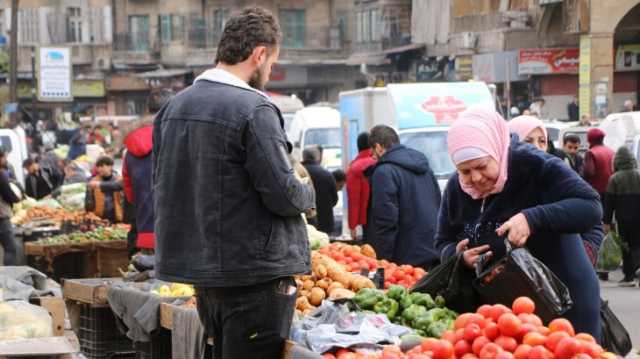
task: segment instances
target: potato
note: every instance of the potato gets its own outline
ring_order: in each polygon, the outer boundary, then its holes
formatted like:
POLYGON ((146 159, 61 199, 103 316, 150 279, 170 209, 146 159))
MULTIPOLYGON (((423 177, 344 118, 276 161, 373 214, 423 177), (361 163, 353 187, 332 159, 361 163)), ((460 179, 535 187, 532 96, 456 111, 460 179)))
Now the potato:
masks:
POLYGON ((322 278, 326 277, 328 273, 327 274, 327 269, 324 265, 320 264, 318 264, 315 268, 313 272, 317 277, 322 278))
POLYGON ((321 288, 317 287, 315 287, 311 290, 309 298, 309 303, 312 305, 317 306, 321 305, 323 300, 325 299, 326 295, 325 291, 321 288))
POLYGON ((354 276, 354 278, 351 283, 351 289, 352 289, 356 292, 357 292, 364 288, 368 288, 375 289, 375 284, 368 278, 361 276, 357 275, 359 276, 354 276))
POLYGON ((303 290, 311 290, 315 285, 315 284, 312 280, 308 279, 303 282, 303 290))
POLYGON ((326 292, 331 293, 333 289, 340 288, 344 288, 344 286, 339 282, 334 282, 329 285, 326 292))
POLYGON ((349 290, 344 288, 334 288, 330 293, 329 298, 333 300, 346 299, 350 299, 354 297, 355 296, 355 292, 349 290))
POLYGON ((337 267, 329 267, 328 270, 328 274, 330 278, 334 281, 340 282, 345 288, 349 288, 350 286, 352 275, 341 268, 337 267))
POLYGON ((302 296, 304 297, 301 297, 297 298, 296 303, 296 308, 304 312, 305 310, 310 309, 312 307, 307 298, 307 297, 302 296))
POLYGON ((367 257, 369 257, 375 259, 377 258, 376 253, 372 246, 371 246, 367 244, 363 245, 361 249, 361 253, 367 257))
POLYGON ((308 297, 310 293, 310 290, 301 290, 299 293, 299 297, 308 297))
POLYGON ((329 288, 332 283, 328 282, 331 280, 326 279, 322 279, 317 282, 316 281, 316 286, 323 289, 323 290, 327 290, 329 288))

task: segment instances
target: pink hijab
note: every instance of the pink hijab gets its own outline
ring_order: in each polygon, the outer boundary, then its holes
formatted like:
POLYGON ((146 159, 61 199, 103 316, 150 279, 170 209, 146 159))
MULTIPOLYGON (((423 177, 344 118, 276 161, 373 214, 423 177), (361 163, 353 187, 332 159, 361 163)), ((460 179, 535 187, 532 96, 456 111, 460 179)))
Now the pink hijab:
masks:
POLYGON ((472 107, 460 114, 460 115, 449 130, 448 137, 448 152, 455 165, 482 157, 489 156, 499 163, 500 173, 492 191, 486 194, 476 191, 472 186, 466 185, 460 180, 461 188, 474 199, 479 199, 502 191, 507 180, 508 157, 510 142, 510 132, 504 119, 494 109, 483 107, 472 107))
POLYGON ((524 115, 513 118, 508 124, 511 131, 519 136, 520 141, 525 141, 526 137, 535 129, 540 128, 546 139, 547 135, 546 127, 543 122, 536 117, 524 115))

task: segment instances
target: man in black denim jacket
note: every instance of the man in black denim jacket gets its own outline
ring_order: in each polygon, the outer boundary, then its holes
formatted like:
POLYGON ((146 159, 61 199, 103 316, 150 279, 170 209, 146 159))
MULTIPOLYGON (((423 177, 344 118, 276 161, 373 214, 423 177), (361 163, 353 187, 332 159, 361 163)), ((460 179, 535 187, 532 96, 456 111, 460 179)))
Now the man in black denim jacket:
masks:
POLYGON ((158 114, 154 123, 153 171, 155 195, 156 270, 159 278, 167 281, 189 283, 196 286, 199 313, 208 334, 214 337, 215 358, 279 358, 288 333, 295 305, 296 291, 292 276, 310 272, 310 257, 307 235, 302 213, 314 207, 315 200, 312 187, 297 180, 288 158, 290 147, 286 140, 281 113, 262 90, 278 57, 281 34, 276 19, 267 10, 251 7, 230 18, 225 27, 218 49, 215 69, 205 71, 192 86, 175 96, 158 114))

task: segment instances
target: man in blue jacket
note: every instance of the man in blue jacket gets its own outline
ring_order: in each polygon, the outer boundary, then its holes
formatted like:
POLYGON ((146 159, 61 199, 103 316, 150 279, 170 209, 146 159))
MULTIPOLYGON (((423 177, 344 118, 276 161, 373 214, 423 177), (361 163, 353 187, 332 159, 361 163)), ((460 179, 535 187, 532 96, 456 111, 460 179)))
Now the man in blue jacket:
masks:
POLYGON ((378 162, 367 171, 370 177, 372 194, 370 205, 369 236, 368 241, 372 244, 380 258, 389 260, 399 264, 408 264, 421 267, 428 270, 439 264, 439 257, 434 246, 434 238, 441 195, 437 181, 424 154, 400 144, 397 133, 390 127, 382 125, 372 128, 369 141, 373 153, 378 162))
POLYGON ((271 68, 278 58, 281 34, 277 21, 271 13, 260 8, 248 8, 228 20, 217 48, 216 68, 206 71, 188 88, 176 95, 156 116, 153 128, 153 163, 156 252, 156 273, 161 280, 193 284, 196 288, 198 311, 207 334, 214 338, 214 358, 280 358, 294 312, 297 291, 293 276, 310 272, 310 256, 306 227, 301 214, 315 206, 314 188, 297 180, 288 157, 291 147, 287 142, 282 114, 262 90, 269 79, 271 68))

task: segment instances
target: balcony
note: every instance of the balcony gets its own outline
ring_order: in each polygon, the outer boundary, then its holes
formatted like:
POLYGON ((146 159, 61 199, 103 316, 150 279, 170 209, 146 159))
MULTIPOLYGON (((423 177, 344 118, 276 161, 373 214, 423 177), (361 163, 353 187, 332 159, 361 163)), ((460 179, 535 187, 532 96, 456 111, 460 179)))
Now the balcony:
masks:
POLYGON ((114 64, 134 65, 141 65, 155 63, 158 55, 159 50, 151 40, 150 34, 147 32, 138 32, 136 33, 115 34, 113 44, 113 60, 114 64))

